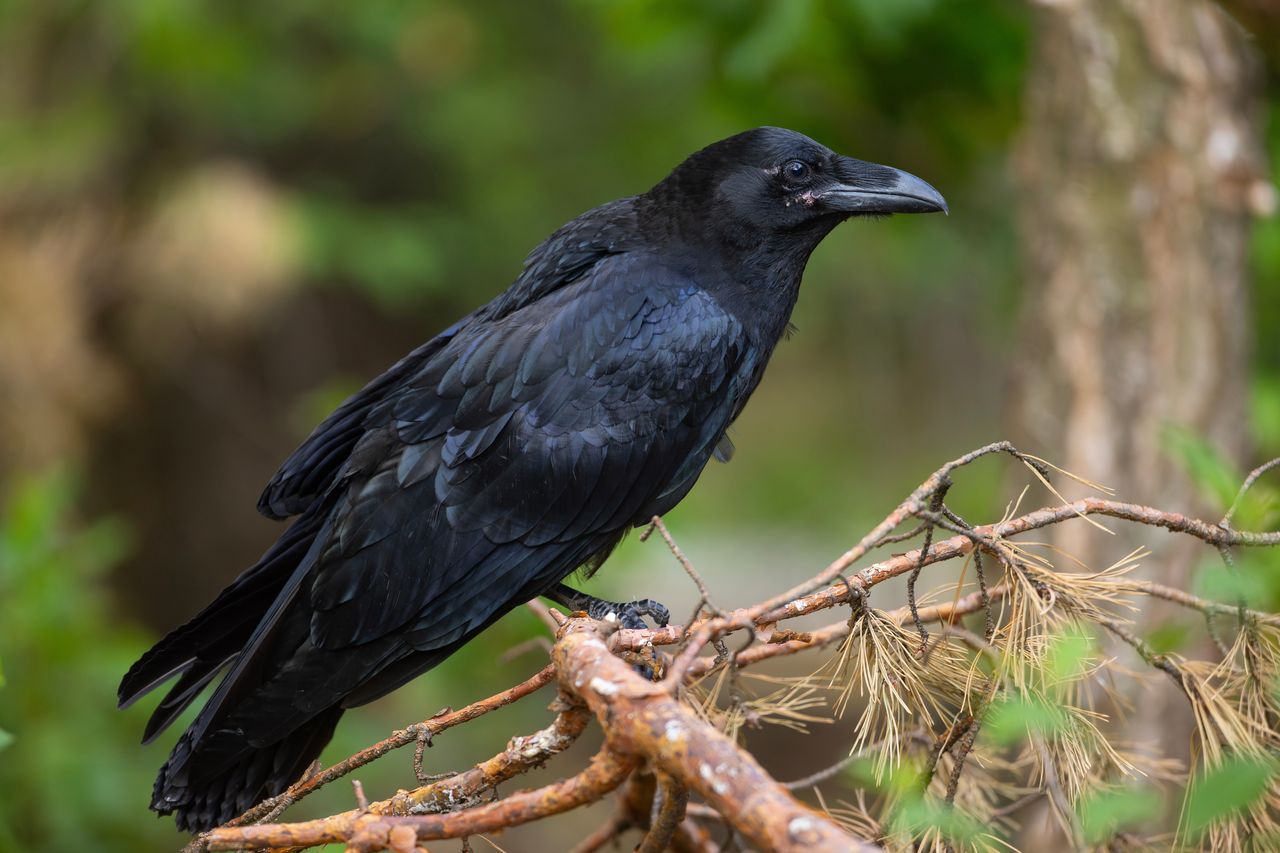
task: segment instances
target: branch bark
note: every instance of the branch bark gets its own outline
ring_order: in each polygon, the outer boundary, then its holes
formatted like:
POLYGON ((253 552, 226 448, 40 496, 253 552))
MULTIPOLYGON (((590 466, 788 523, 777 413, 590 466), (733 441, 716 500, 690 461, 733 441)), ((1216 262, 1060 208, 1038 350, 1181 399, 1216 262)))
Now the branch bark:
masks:
POLYGON ((586 769, 575 776, 535 790, 518 792, 497 802, 451 813, 419 816, 393 816, 355 810, 319 820, 288 824, 273 824, 245 827, 229 827, 213 830, 208 837, 209 850, 226 850, 315 846, 320 844, 348 842, 358 837, 368 850, 389 847, 391 830, 399 826, 411 827, 418 841, 463 837, 491 832, 558 814, 597 800, 618 787, 638 765, 636 759, 605 749, 595 755, 586 769))
POLYGON ((646 681, 610 651, 597 623, 574 618, 562 630, 552 655, 563 687, 580 695, 604 726, 609 748, 624 755, 642 757, 701 797, 756 846, 770 851, 871 851, 879 848, 851 837, 826 816, 801 804, 765 771, 753 757, 671 695, 665 684, 646 681))

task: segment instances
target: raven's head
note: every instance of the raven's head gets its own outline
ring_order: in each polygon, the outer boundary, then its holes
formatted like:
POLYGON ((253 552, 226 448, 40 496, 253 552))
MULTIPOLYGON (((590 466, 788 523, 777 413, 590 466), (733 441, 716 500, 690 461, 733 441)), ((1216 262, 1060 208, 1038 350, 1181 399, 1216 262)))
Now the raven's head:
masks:
POLYGON ((947 204, 939 192, 923 180, 904 171, 840 155, 800 133, 781 128, 761 127, 721 140, 690 156, 650 193, 710 221, 717 223, 717 230, 728 229, 747 240, 778 232, 814 231, 825 234, 840 221, 852 216, 947 211, 947 204))

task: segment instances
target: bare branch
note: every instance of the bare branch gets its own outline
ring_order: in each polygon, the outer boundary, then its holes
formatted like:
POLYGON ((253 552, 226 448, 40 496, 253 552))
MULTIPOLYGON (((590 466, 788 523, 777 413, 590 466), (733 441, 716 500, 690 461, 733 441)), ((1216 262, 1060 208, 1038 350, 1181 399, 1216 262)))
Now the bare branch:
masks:
POLYGON ((1220 522, 1220 526, 1229 528, 1233 517, 1245 495, 1253 486, 1261 476, 1280 465, 1280 456, 1252 470, 1242 484, 1229 508, 1220 522))
POLYGON ((601 626, 582 620, 572 620, 562 631, 553 656, 563 686, 582 697, 609 732, 609 747, 626 755, 641 756, 703 798, 754 844, 768 850, 839 851, 876 848, 852 838, 826 817, 795 801, 752 757, 667 692, 666 685, 646 681, 610 652, 599 632, 601 626))
POLYGON ((456 838, 496 831, 564 812, 599 799, 622 783, 637 765, 635 759, 619 755, 606 748, 597 753, 584 771, 572 777, 536 790, 518 792, 496 802, 458 812, 416 816, 393 816, 353 811, 318 820, 298 823, 219 828, 208 834, 209 850, 230 850, 260 848, 310 847, 322 844, 348 842, 360 835, 366 849, 382 849, 389 845, 388 834, 397 826, 411 826, 418 841, 456 838))
POLYGON ((251 824, 270 814, 277 814, 322 787, 398 748, 425 739, 429 744, 430 738, 448 729, 474 719, 525 697, 552 682, 555 676, 553 667, 547 666, 518 685, 471 704, 457 711, 447 709, 429 719, 394 733, 389 737, 349 757, 327 769, 303 779, 281 794, 260 803, 225 825, 229 827, 251 824))
POLYGON ((636 849, 636 853, 661 853, 667 849, 685 816, 688 800, 688 789, 679 781, 665 774, 661 774, 656 795, 657 815, 641 843, 636 849))
POLYGON ((370 806, 369 810, 379 814, 406 815, 452 811, 478 803, 480 794, 495 789, 497 785, 541 765, 550 758, 564 751, 579 737, 589 722, 589 716, 581 706, 566 706, 550 726, 530 736, 512 738, 504 751, 468 770, 431 783, 413 791, 401 792, 389 800, 370 806))

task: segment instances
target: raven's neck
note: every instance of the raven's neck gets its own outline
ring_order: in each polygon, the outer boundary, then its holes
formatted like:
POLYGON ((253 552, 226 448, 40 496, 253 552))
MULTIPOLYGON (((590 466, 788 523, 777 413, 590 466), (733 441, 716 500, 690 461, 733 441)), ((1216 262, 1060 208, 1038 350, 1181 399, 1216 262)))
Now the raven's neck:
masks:
POLYGON ((788 328, 791 314, 797 299, 802 277, 812 251, 836 223, 832 222, 819 233, 787 234, 785 239, 758 234, 752 244, 719 240, 687 247, 694 279, 719 302, 722 307, 737 318, 757 346, 770 352, 788 328))
POLYGON ((721 255, 717 264, 717 274, 711 272, 704 278, 705 286, 723 307, 737 318, 760 348, 771 351, 787 329, 798 294, 803 273, 813 246, 792 244, 777 247, 763 242, 747 251, 721 255))
POLYGON ((637 222, 650 245, 663 247, 665 253, 679 255, 683 269, 741 323, 756 345, 770 351, 787 329, 806 264, 815 247, 843 218, 836 216, 816 218, 793 230, 763 230, 737 218, 708 216, 707 210, 681 203, 671 197, 670 179, 636 200, 637 222))

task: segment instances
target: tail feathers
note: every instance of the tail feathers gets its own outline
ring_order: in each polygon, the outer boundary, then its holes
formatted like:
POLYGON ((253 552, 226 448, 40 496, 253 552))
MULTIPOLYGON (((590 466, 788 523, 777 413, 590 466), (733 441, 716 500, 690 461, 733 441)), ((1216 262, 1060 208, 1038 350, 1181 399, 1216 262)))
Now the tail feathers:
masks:
POLYGON ((305 518, 294 524, 260 560, 232 583, 208 606, 185 624, 174 630, 137 661, 122 679, 118 693, 119 707, 126 707, 176 674, 182 676, 159 705, 149 721, 144 734, 144 743, 151 740, 168 726, 196 697, 205 686, 244 648, 306 554, 323 521, 322 517, 305 518))
POLYGON ((169 691, 149 718, 143 733, 142 744, 149 744, 172 723, 222 670, 227 661, 214 660, 194 660, 192 665, 184 671, 178 681, 169 691))
POLYGON ((299 778, 317 757, 330 739, 343 711, 340 707, 333 707, 319 714, 278 742, 267 746, 249 747, 242 738, 227 738, 224 742, 237 753, 229 761, 208 754, 220 746, 217 737, 194 748, 190 730, 183 735, 170 758, 162 768, 154 785, 151 808, 162 814, 176 813, 176 825, 183 831, 201 832, 223 824, 263 799, 280 793, 299 778), (191 761, 195 752, 214 761, 191 761), (219 768, 213 773, 203 769, 209 767, 219 768))

